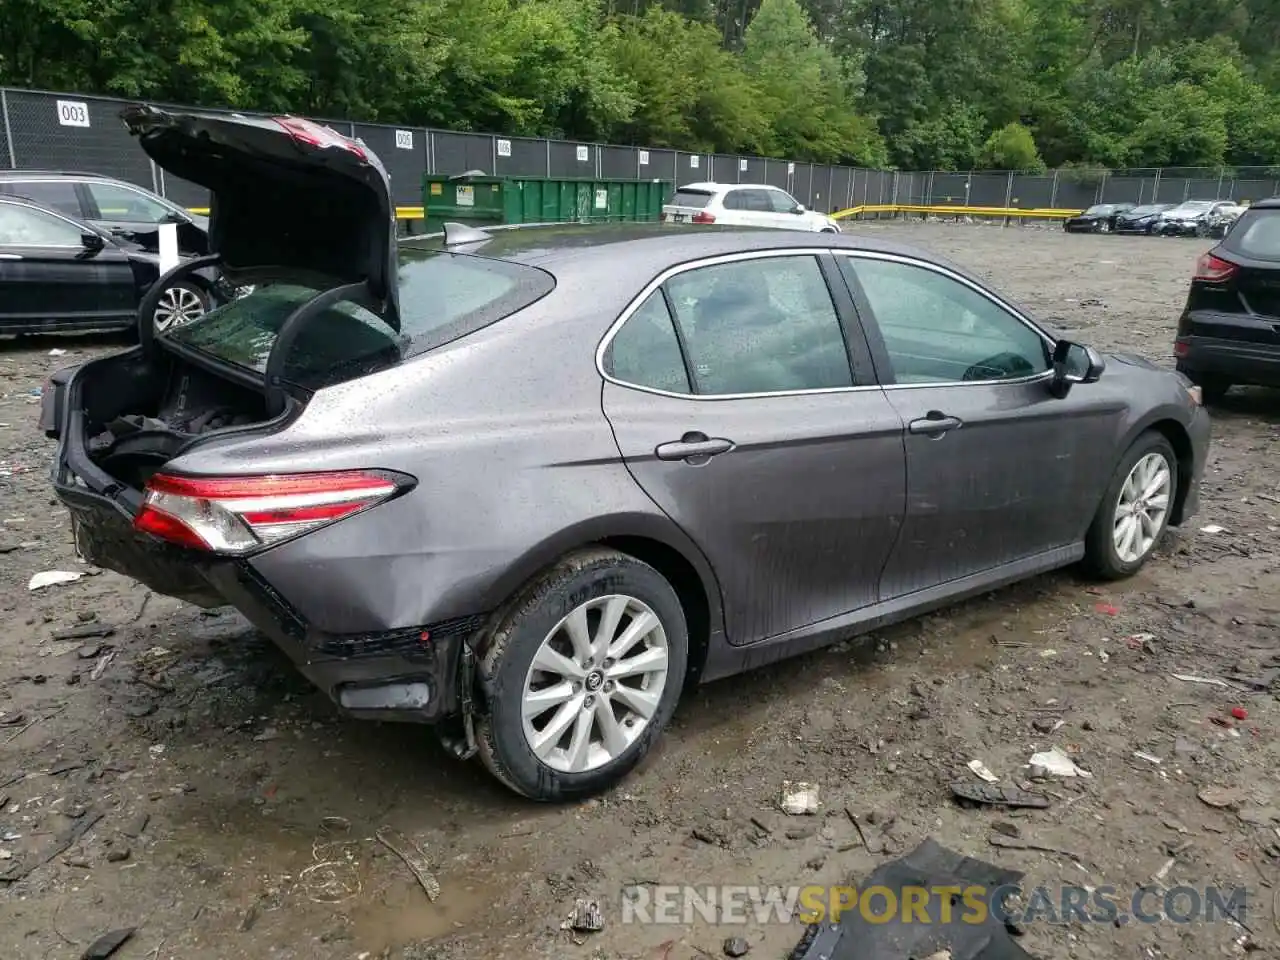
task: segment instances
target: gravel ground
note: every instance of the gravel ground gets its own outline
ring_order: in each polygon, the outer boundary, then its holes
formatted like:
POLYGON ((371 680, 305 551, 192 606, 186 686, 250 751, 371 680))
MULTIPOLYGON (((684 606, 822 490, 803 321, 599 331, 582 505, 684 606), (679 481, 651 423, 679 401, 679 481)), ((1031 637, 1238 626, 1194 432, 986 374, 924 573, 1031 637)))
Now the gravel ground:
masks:
MULTIPOLYGON (((615 793, 578 806, 532 807, 493 784, 479 767, 449 761, 425 730, 346 721, 294 673, 282 656, 231 612, 204 613, 76 563, 63 510, 51 500, 46 471, 52 446, 35 432, 39 386, 54 367, 119 347, 121 340, 44 338, 0 345, 0 740, 0 874, 76 834, 63 853, 0 890, 0 957, 77 957, 104 931, 137 927, 117 958, 294 958, 629 957, 677 960, 720 955, 725 937, 744 936, 754 957, 783 957, 803 932, 800 923, 624 925, 620 903, 627 885, 842 883, 931 835, 952 849, 1026 872, 1025 884, 1111 886, 1126 892, 1160 874, 1165 884, 1248 886, 1251 944, 1280 948, 1269 885, 1280 878, 1275 697, 1173 678, 1254 673, 1279 651, 1276 549, 1280 491, 1274 468, 1280 409, 1275 393, 1236 391, 1217 411, 1201 514, 1134 580, 1101 588, 1066 570, 876 635, 699 690, 684 702, 658 751, 615 793), (956 806, 946 788, 976 758, 1009 783, 1025 780, 1029 755, 1054 745, 1068 751, 1093 777, 1046 783, 1053 806, 1020 814, 956 806), (424 847, 443 892, 433 904, 375 833, 388 826, 411 836, 424 847), (784 779, 818 783, 823 809, 814 817, 786 817, 777 804, 784 779), (578 896, 601 900, 606 928, 579 938, 559 929, 578 896), (84 571, 80 580, 29 593, 30 575, 52 569, 84 571), (1213 808, 1197 797, 1209 786, 1237 791, 1229 806, 1213 808), (1060 851, 996 849, 992 833, 1060 851), (862 817, 874 855, 860 844, 844 808, 862 817)), ((1173 326, 1201 242, 1066 235, 1049 228, 886 223, 866 230, 918 243, 973 267, 1039 315, 1100 348, 1133 350, 1169 363, 1173 326)), ((1234 923, 1087 924, 1029 923, 1022 944, 1037 957, 1213 957, 1245 952, 1234 923)))

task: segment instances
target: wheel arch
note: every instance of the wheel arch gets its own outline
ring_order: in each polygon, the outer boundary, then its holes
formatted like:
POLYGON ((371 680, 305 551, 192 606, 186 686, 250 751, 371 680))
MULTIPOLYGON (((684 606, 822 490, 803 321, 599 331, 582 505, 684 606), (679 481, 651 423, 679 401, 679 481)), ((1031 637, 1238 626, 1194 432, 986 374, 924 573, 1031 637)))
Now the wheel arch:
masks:
POLYGON ((492 587, 493 606, 500 610, 530 582, 567 555, 582 549, 604 547, 630 556, 656 569, 674 589, 686 618, 689 641, 688 665, 686 683, 696 683, 701 674, 714 638, 723 636, 723 612, 720 588, 711 566, 697 546, 666 518, 639 513, 600 517, 560 532, 546 539, 520 557, 492 587))
POLYGON ((1177 461, 1176 465, 1178 482, 1169 522, 1174 526, 1180 525, 1184 519, 1185 507, 1190 489, 1194 465, 1194 456, 1191 438, 1184 424, 1175 417, 1158 413, 1142 422, 1130 432, 1122 449, 1127 450, 1144 433, 1153 432, 1163 436, 1173 448, 1177 461))

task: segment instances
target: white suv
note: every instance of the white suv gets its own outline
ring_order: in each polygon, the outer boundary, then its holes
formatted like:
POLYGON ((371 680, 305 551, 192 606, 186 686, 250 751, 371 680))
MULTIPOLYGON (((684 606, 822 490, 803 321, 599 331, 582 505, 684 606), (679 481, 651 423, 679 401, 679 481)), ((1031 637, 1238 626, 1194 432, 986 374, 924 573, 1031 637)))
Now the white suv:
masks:
POLYGON ((749 226, 817 232, 841 232, 838 223, 831 217, 808 210, 784 190, 769 185, 731 185, 711 183, 696 183, 679 187, 662 210, 662 221, 667 222, 749 226))

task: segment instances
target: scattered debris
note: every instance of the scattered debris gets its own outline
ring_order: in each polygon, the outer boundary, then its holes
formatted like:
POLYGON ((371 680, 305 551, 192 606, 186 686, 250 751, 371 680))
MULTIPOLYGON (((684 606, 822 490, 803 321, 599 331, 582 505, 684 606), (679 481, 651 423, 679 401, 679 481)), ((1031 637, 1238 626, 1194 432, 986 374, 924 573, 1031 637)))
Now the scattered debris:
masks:
POLYGON ((980 778, 988 783, 996 783, 1001 779, 990 771, 981 760, 974 759, 967 765, 969 770, 980 778))
POLYGON ((51 638, 58 641, 108 638, 116 632, 113 626, 97 624, 82 625, 75 627, 54 631, 51 638))
POLYGON ((598 932, 604 928, 604 918, 598 901, 590 899, 578 898, 575 902, 573 911, 561 927, 576 932, 598 932))
POLYGON ((1214 786, 1208 786, 1200 790, 1197 794, 1198 798, 1208 806, 1217 809, 1238 809, 1244 800, 1243 792, 1238 788, 1214 786))
POLYGON ((85 575, 81 572, 51 570, 38 573, 31 577, 28 583, 28 591, 37 591, 51 586, 73 582, 82 578, 85 575))
POLYGON ((1234 706, 1230 711, 1233 718, 1242 721, 1248 719, 1248 713, 1247 709, 1241 706, 1234 706))
POLYGON ((397 830, 385 827, 377 830, 376 839, 403 860, 425 891, 430 901, 435 902, 440 895, 441 889, 439 884, 430 869, 430 863, 419 847, 397 830))
POLYGON ((811 815, 817 813, 820 805, 818 797, 819 791, 818 785, 810 782, 801 782, 783 781, 782 788, 781 810, 790 815, 811 815))
POLYGON ((1218 686, 1229 689, 1238 689, 1235 685, 1224 679, 1213 677, 1204 677, 1195 675, 1183 674, 1171 674, 1172 678, 1180 681, 1201 684, 1218 686))
POLYGON ((90 945, 81 956, 81 960, 105 960, 111 956, 134 935, 137 929, 131 927, 110 932, 101 936, 90 945))
POLYGON ((1049 800, 1041 795, 1015 787, 984 783, 978 784, 968 781, 957 781, 950 785, 951 792, 956 798, 978 804, 1016 808, 1044 809, 1050 806, 1049 800))
POLYGON ((1059 749, 1055 747, 1049 750, 1037 753, 1030 758, 1029 765, 1033 768, 1042 768, 1046 774, 1061 777, 1080 777, 1091 778, 1093 774, 1076 765, 1070 757, 1059 749))
POLYGON ((1199 531, 1206 534, 1218 534, 1226 532, 1226 528, 1215 524, 1212 524, 1204 526, 1199 531))
POLYGON ((1140 751, 1135 751, 1133 754, 1134 757, 1159 766, 1162 762, 1162 759, 1151 754, 1140 751))
POLYGON ((1068 857, 1079 862, 1085 862, 1079 855, 1072 851, 1052 846, 1026 841, 1013 839, 1001 833, 994 833, 988 836, 988 842, 993 846, 1008 849, 1016 849, 1050 853, 1068 857))
POLYGON ((117 653, 113 650, 102 655, 90 673, 90 679, 94 681, 99 680, 115 657, 117 653))
POLYGON ((0 873, 0 883, 10 883, 23 879, 36 869, 48 863, 65 851, 93 828, 105 815, 101 812, 89 812, 79 818, 68 828, 55 836, 43 850, 10 866, 0 873))
POLYGON ((743 937, 732 937, 725 940, 722 946, 723 953, 727 956, 734 958, 746 956, 750 949, 750 945, 743 937))
POLYGON ((1108 603, 1097 603, 1095 606, 1095 611, 1101 614, 1109 616, 1117 616, 1119 612, 1117 607, 1108 603))

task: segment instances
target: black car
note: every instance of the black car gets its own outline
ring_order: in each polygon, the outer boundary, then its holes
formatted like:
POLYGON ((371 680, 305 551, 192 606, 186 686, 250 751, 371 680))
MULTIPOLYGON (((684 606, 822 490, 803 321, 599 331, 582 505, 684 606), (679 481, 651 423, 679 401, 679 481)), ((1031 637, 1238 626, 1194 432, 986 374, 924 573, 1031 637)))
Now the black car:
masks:
MULTIPOLYGON (((62 212, 24 198, 0 195, 0 334, 128 328, 136 324, 140 301, 160 276, 160 259, 158 254, 62 212)), ((204 270, 171 284, 162 294, 153 317, 157 331, 191 321, 232 295, 222 287, 216 272, 204 270)))
POLYGON ((1080 214, 1065 221, 1064 228, 1067 232, 1080 232, 1109 233, 1114 230, 1117 217, 1133 208, 1135 204, 1127 203, 1106 203, 1092 206, 1080 214))
POLYGON ((190 213, 174 203, 132 183, 101 175, 86 173, 12 170, 0 172, 0 195, 24 197, 107 231, 113 236, 139 245, 151 251, 158 251, 159 225, 170 223, 177 225, 179 251, 193 256, 207 254, 209 247, 207 218, 190 213))
POLYGON ((1205 402, 1219 401, 1233 384, 1280 386, 1280 197, 1256 203, 1244 211, 1220 243, 1199 259, 1185 308, 1179 320, 1174 352, 1178 370, 1201 387, 1205 402))
POLYGON ((1125 212, 1117 215, 1114 219, 1113 232, 1125 234, 1151 234, 1155 225, 1159 219, 1160 215, 1175 205, 1167 203, 1138 205, 1125 212))

